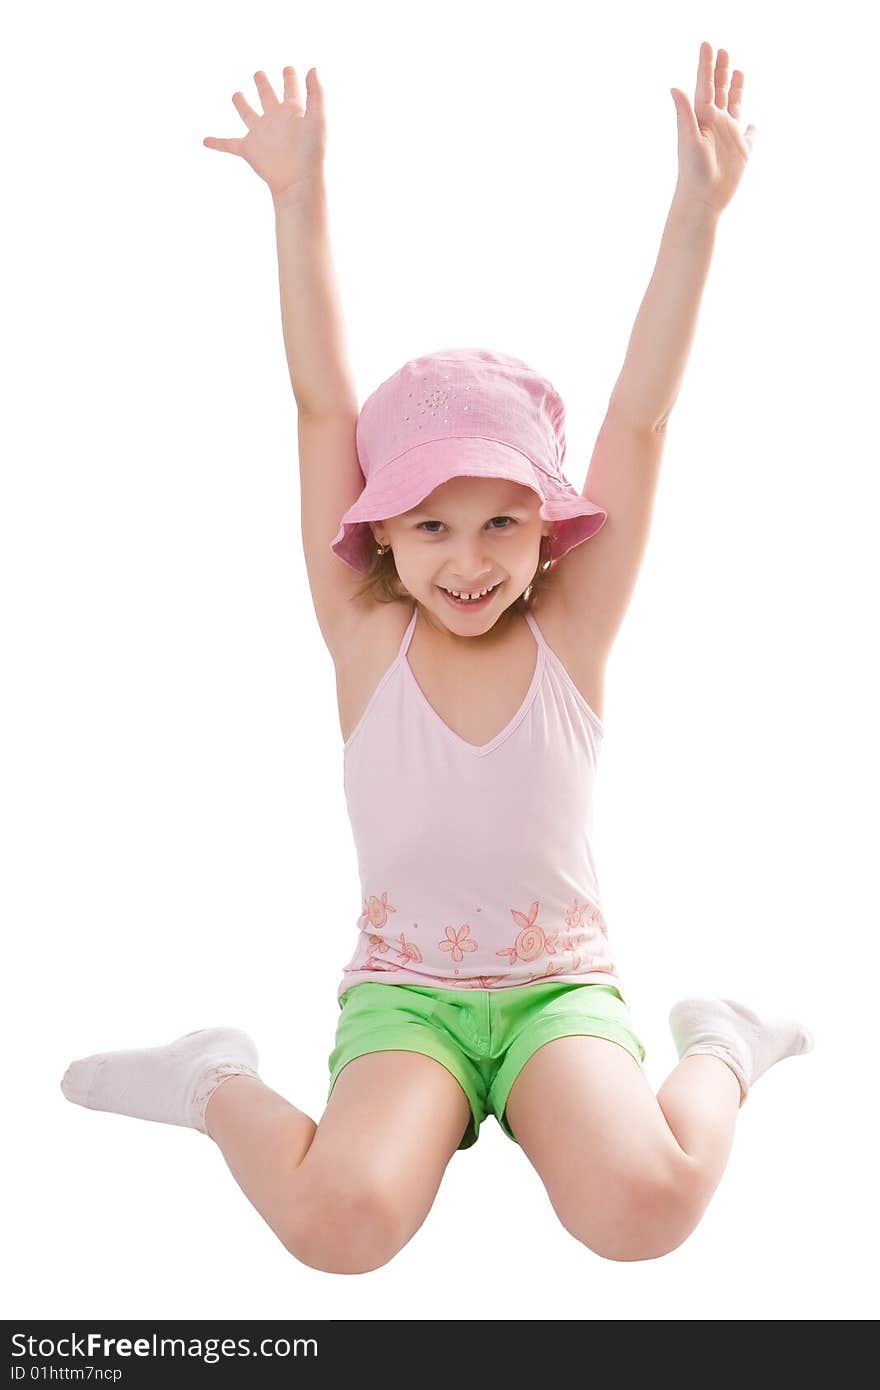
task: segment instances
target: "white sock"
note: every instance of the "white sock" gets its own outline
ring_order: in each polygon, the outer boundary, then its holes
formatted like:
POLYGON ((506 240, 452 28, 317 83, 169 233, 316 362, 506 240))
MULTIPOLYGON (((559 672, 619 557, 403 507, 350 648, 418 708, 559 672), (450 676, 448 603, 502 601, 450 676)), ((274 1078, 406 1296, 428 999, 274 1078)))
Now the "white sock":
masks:
POLYGON ((217 1086, 234 1074, 257 1076, 257 1048, 248 1034, 233 1028, 219 1027, 194 1031, 164 1046, 101 1053, 71 1062, 60 1084, 66 1099, 86 1107, 159 1122, 191 1127, 207 1134, 203 1120, 208 1100, 217 1086))
POLYGON ((706 1054, 719 1057, 734 1071, 741 1085, 741 1105, 746 1101, 752 1083, 780 1059, 810 1051, 814 1044, 813 1036, 802 1024, 788 1018, 765 1018, 734 1000, 692 997, 681 1000, 670 1010, 669 1023, 680 1060, 689 1055, 706 1054))

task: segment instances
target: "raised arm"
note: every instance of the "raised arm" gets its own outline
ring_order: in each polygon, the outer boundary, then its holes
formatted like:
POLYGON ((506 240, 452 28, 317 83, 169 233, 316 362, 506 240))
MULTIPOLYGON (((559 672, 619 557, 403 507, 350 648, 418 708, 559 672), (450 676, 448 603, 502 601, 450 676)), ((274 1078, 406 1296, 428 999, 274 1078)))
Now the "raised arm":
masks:
MULTIPOLYGON (((344 322, 332 258, 327 193, 322 172, 300 187, 296 186, 273 196, 275 215, 283 335, 291 382, 299 413, 314 416, 357 414, 358 403, 348 359, 344 322)), ((360 474, 360 489, 365 485, 360 474)))
POLYGON ((701 44, 694 108, 680 90, 671 88, 677 111, 679 174, 653 274, 636 318, 625 359, 592 455, 582 494, 608 511, 607 519, 596 535, 559 561, 557 583, 572 640, 587 643, 598 658, 607 654, 629 604, 648 539, 668 417, 679 392, 696 329, 699 308, 713 254, 719 217, 736 190, 748 159, 755 127, 738 130, 744 74, 736 69, 730 81, 727 51, 720 49, 713 74, 711 45, 701 44))
POLYGON ((735 69, 730 79, 728 53, 720 48, 713 74, 711 45, 701 44, 693 109, 682 91, 670 88, 677 114, 679 174, 655 269, 635 322, 625 360, 608 409, 636 429, 664 429, 680 388, 694 337, 700 304, 712 257, 716 228, 722 212, 731 200, 747 164, 755 127, 749 126, 743 135, 738 126, 744 81, 743 73, 735 69))
POLYGON ((205 146, 242 156, 270 188, 275 214, 283 336, 293 394, 297 403, 303 549, 314 606, 321 631, 335 658, 343 648, 355 620, 350 600, 358 585, 358 577, 329 548, 344 511, 356 500, 365 485, 354 443, 359 404, 348 359, 343 316, 332 258, 324 167, 326 128, 323 90, 314 67, 306 73, 306 101, 302 96, 294 67, 284 68, 284 96, 280 102, 264 72, 253 75, 263 108, 262 115, 252 109, 240 91, 231 97, 249 133, 240 139, 204 138, 205 146))

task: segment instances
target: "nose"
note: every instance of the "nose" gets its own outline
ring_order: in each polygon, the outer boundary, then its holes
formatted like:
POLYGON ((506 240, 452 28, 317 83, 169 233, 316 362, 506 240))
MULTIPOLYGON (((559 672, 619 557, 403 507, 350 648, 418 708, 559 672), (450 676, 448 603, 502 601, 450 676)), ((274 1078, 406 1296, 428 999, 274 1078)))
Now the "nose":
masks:
POLYGON ((497 580, 490 577, 488 572, 480 578, 457 580, 448 586, 463 592, 469 592, 474 593, 483 588, 489 587, 490 582, 494 584, 497 580))
POLYGON ((461 545, 455 553, 450 567, 451 573, 459 578, 461 590, 466 591, 484 587, 490 582, 494 582, 497 577, 495 564, 482 550, 479 542, 469 545, 461 545))

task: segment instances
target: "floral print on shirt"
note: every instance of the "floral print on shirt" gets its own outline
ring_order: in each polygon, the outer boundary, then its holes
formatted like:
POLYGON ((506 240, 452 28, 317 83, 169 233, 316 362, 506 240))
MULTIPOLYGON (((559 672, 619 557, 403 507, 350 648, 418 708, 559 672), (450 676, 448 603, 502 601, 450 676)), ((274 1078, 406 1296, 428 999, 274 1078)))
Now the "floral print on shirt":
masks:
MULTIPOLYGON (((540 899, 533 900, 526 912, 512 906, 509 910, 518 931, 511 943, 493 953, 508 963, 507 973, 467 976, 460 981, 462 987, 485 988, 497 987, 513 974, 520 974, 512 968, 518 963, 537 963, 540 967, 524 978, 523 983, 546 979, 555 975, 597 972, 616 974, 616 968, 608 953, 608 930, 598 905, 575 898, 564 914, 565 926, 552 928, 539 922, 540 899)), ((389 889, 379 896, 370 895, 364 903, 359 925, 363 933, 354 955, 344 969, 383 972, 405 970, 410 963, 422 964, 424 959, 420 948, 401 931, 397 937, 399 947, 391 943, 382 932, 395 908, 388 900, 389 889), (366 958, 359 966, 356 962, 365 940, 368 947, 366 958)), ((471 924, 465 923, 457 927, 447 925, 443 936, 436 944, 456 966, 481 947, 471 934, 471 924)))

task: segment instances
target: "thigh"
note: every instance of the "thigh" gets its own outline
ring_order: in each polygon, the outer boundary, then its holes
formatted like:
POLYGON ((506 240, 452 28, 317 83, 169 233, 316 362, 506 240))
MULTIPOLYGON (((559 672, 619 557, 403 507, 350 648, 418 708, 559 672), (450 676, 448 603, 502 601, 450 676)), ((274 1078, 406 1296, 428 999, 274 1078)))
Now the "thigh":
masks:
MULTIPOLYGON (((423 1125, 429 1145, 438 1126, 444 1135, 449 1124, 456 1128, 460 1115, 465 1117, 459 1128, 457 1147, 466 1148, 475 1143, 487 1111, 486 1075, 469 1051, 469 1042, 461 1029, 457 1013, 439 990, 368 982, 357 985, 344 997, 333 1049, 329 1058, 330 1100, 351 1066, 365 1055, 399 1053, 403 1058, 396 1066, 402 1088, 399 1108, 394 1095, 375 1094, 374 1101, 380 1118, 386 1099, 392 1113, 387 1123, 394 1126, 393 1116, 399 1109, 404 1122, 416 1127, 412 1142, 417 1146, 423 1125), (439 1103, 435 1124, 431 1124, 432 1106, 439 1103), (406 1056, 417 1056, 421 1061, 407 1062, 406 1056), (426 1077, 425 1086, 420 1086, 419 1077, 426 1077)), ((355 1076, 371 1076, 371 1069, 358 1067, 355 1076)), ((386 1081, 378 1083, 377 1091, 395 1090, 386 1081)), ((345 1095, 353 1083, 350 1077, 346 1081, 345 1095)))
POLYGON ((394 1211, 410 1234, 421 1224, 432 1204, 448 1162, 456 1151, 472 1118, 470 1103, 458 1081, 445 1066, 433 1058, 416 1051, 385 1049, 363 1053, 345 1064, 337 1076, 325 1110, 300 1170, 315 1190, 343 1204, 366 1204, 394 1211))
POLYGON ((690 1158, 680 1149, 643 1071, 627 1049, 606 1037, 557 1037, 537 1049, 514 1082, 507 1100, 507 1122, 540 1177, 562 1225, 592 1250, 614 1259, 646 1258, 671 1250, 692 1227, 690 1158))
POLYGON ((625 1047, 604 1037, 580 1035, 558 1037, 539 1047, 521 1069, 509 1092, 505 1114, 514 1136, 541 1177, 555 1210, 569 1230, 601 1230, 643 1199, 649 1207, 659 1194, 675 1192, 679 1184, 683 1155, 642 1069, 625 1047))

